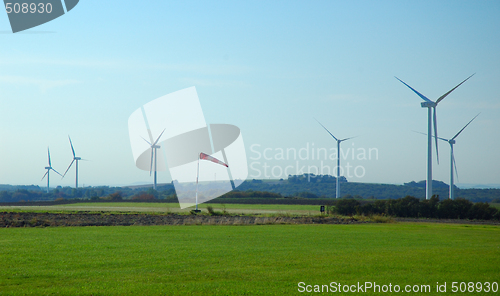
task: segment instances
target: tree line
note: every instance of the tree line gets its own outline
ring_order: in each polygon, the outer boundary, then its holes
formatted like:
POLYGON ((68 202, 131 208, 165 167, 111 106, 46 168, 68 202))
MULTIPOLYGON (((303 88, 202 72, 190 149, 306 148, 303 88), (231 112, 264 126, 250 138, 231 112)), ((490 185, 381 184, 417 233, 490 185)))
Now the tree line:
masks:
MULTIPOLYGON (((336 177, 325 175, 304 174, 299 176, 289 176, 288 179, 274 180, 248 180, 239 186, 237 190, 244 191, 251 190, 278 193, 284 196, 302 196, 308 198, 332 198, 336 196, 336 177)), ((417 198, 425 198, 425 181, 416 182, 412 181, 402 185, 367 183, 349 182, 342 176, 341 183, 341 195, 361 199, 396 199, 408 196, 413 196, 417 198)), ((491 202, 496 199, 500 199, 500 189, 460 189, 455 186, 455 196, 469 200, 473 202, 491 202)), ((443 182, 435 180, 433 182, 433 193, 445 198, 449 195, 449 186, 443 182)))
POLYGON ((163 199, 170 198, 176 193, 173 185, 167 184, 165 185, 158 186, 158 190, 155 190, 150 187, 149 188, 139 187, 134 188, 128 187, 110 187, 106 186, 77 188, 65 187, 58 187, 52 190, 48 193, 35 187, 31 187, 30 189, 22 189, 6 190, 0 191, 0 202, 5 203, 11 202, 46 201, 69 199, 100 200, 146 199, 163 199))
POLYGON ((382 215, 409 218, 427 218, 450 219, 470 219, 489 220, 493 219, 500 220, 500 211, 492 207, 487 203, 480 202, 474 203, 465 199, 458 199, 452 200, 448 199, 440 200, 435 194, 430 200, 423 200, 410 196, 398 199, 384 200, 380 200, 362 203, 361 201, 353 199, 341 199, 336 201, 329 207, 329 211, 342 215, 351 216, 355 214, 360 215, 382 215))

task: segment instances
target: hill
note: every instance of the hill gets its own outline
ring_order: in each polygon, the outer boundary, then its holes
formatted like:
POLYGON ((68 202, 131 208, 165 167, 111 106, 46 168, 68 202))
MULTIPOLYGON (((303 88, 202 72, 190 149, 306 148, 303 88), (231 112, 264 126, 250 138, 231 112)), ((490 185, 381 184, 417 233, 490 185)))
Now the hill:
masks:
MULTIPOLYGON (((0 202, 39 201, 45 201, 61 199, 71 199, 75 198, 96 200, 102 198, 115 200, 136 198, 141 200, 175 198, 175 190, 173 184, 163 184, 158 186, 158 191, 153 190, 150 185, 118 187, 110 187, 106 186, 78 188, 64 187, 58 187, 46 194, 45 189, 34 185, 26 186, 0 185, 0 202)), ((275 198, 280 196, 310 198, 334 198, 336 194, 336 178, 328 175, 317 176, 310 174, 305 174, 298 176, 291 176, 286 180, 248 180, 242 183, 235 191, 225 195, 224 197, 239 198, 238 192, 245 192, 245 198, 252 197, 258 197, 262 198, 271 197, 275 198)), ((349 198, 378 199, 394 199, 411 196, 421 199, 425 198, 425 181, 416 182, 412 181, 401 185, 350 182, 342 176, 341 181, 341 196, 349 198)), ((455 187, 456 197, 467 199, 473 202, 500 202, 500 189, 460 189, 455 187)), ((442 181, 433 180, 433 193, 443 199, 448 197, 448 185, 442 181)))

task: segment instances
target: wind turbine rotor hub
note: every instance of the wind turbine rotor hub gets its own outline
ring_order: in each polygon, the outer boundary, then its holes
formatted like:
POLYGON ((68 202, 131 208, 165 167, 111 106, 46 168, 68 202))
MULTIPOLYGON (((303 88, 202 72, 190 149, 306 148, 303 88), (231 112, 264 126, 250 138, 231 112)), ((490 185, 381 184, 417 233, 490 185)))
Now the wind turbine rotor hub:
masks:
POLYGON ((456 143, 455 140, 449 140, 450 145, 451 144, 455 144, 456 143))
POLYGON ((434 102, 428 101, 423 101, 425 102, 421 102, 421 107, 424 108, 435 107, 438 105, 434 102))

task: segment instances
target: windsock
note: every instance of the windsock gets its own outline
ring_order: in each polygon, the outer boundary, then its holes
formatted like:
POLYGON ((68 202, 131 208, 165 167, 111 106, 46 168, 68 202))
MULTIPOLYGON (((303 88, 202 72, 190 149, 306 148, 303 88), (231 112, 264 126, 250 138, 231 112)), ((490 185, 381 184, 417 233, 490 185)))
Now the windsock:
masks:
POLYGON ((215 158, 204 153, 200 153, 200 159, 208 160, 215 163, 222 165, 226 167, 228 167, 228 165, 221 161, 215 158))

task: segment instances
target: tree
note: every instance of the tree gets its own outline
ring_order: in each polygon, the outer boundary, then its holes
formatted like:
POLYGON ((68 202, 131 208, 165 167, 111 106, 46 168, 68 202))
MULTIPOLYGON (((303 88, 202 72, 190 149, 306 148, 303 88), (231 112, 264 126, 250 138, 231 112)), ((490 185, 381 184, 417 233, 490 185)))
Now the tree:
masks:
POLYGON ((342 215, 351 216, 358 212, 360 206, 360 202, 358 200, 350 199, 339 199, 335 204, 335 210, 338 214, 342 215))

